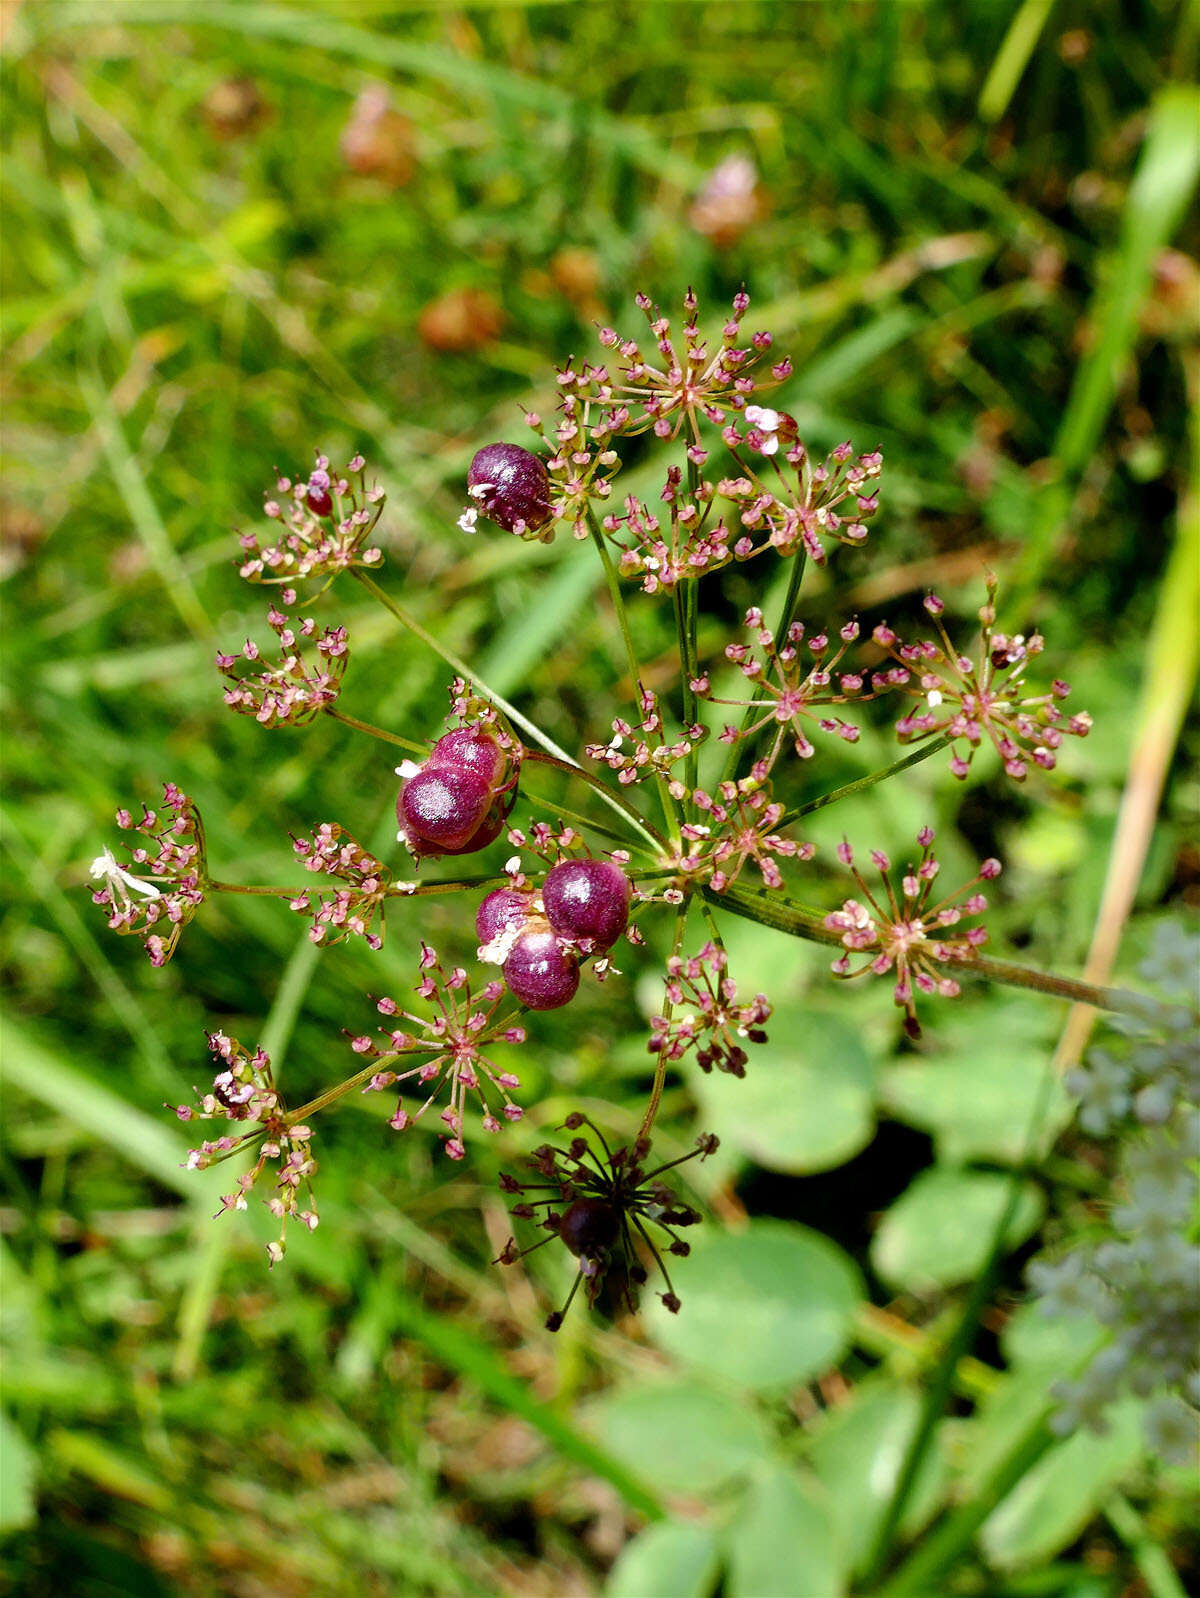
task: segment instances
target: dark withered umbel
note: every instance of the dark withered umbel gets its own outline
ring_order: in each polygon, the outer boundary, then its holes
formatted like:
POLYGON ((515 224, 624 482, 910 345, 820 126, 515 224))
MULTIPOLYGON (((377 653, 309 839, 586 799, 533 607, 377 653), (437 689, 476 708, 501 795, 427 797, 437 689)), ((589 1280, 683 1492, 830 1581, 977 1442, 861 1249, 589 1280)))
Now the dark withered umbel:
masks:
POLYGON ((566 1148, 544 1143, 526 1162, 540 1180, 523 1180, 502 1172, 501 1191, 523 1197, 510 1211, 515 1218, 538 1221, 546 1236, 522 1250, 511 1237, 495 1263, 510 1264, 558 1238, 579 1261, 579 1269, 562 1309, 548 1315, 546 1327, 557 1332, 582 1282, 592 1308, 636 1311, 640 1288, 647 1280, 647 1270, 641 1262, 635 1232, 661 1272, 668 1290, 659 1296, 673 1314, 681 1308, 662 1254, 686 1257, 691 1247, 676 1231, 698 1223, 703 1218, 660 1180, 664 1172, 697 1156, 704 1159, 718 1148, 717 1136, 704 1133, 690 1153, 647 1170, 651 1141, 642 1136, 631 1145, 612 1150, 603 1134, 582 1112, 567 1117, 563 1128, 576 1133, 585 1124, 603 1149, 603 1159, 585 1136, 573 1137, 566 1148), (662 1250, 651 1235, 647 1224, 657 1227, 670 1240, 662 1250))

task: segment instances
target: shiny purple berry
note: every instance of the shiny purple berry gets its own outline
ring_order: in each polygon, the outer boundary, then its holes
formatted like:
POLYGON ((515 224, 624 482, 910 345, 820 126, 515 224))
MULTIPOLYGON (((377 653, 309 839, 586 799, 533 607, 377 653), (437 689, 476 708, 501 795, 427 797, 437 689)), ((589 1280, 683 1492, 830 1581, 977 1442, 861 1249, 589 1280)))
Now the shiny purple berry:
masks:
POLYGON ((551 1010, 565 1005, 574 997, 579 985, 578 963, 574 956, 563 949, 552 931, 528 930, 519 937, 502 968, 504 980, 513 996, 533 1010, 551 1010))
POLYGON ((629 880, 616 864, 593 858, 563 861, 548 872, 542 889, 542 896, 546 915, 556 934, 576 940, 590 938, 599 949, 608 949, 623 932, 628 922, 631 891, 629 880))
POLYGON ((476 932, 481 945, 487 945, 502 934, 518 931, 524 924, 531 911, 531 895, 510 889, 497 889, 487 895, 478 908, 475 920, 476 932))
POLYGON ((558 1234, 573 1255, 594 1258, 607 1254, 617 1240, 619 1229, 619 1219, 613 1204, 599 1198, 584 1197, 575 1200, 563 1213, 558 1234))
POLYGON ((314 515, 320 518, 328 517, 333 512, 333 500, 326 488, 319 486, 310 485, 306 491, 306 500, 308 508, 314 515))
POLYGON ((508 758, 491 733, 476 727, 466 727, 447 733, 436 741, 426 763, 426 769, 448 766, 454 766, 473 771, 492 789, 500 785, 506 774, 508 758))
POLYGON ((468 485, 472 500, 486 516, 508 531, 515 531, 520 522, 531 530, 538 530, 549 520, 551 513, 550 483, 546 468, 538 457, 520 446, 499 442, 485 447, 476 453, 468 470, 468 485))
POLYGON ((486 782, 475 772, 451 766, 432 769, 423 768, 404 784, 397 800, 397 815, 400 826, 417 853, 466 852, 462 847, 472 841, 486 821, 492 805, 492 795, 486 782))

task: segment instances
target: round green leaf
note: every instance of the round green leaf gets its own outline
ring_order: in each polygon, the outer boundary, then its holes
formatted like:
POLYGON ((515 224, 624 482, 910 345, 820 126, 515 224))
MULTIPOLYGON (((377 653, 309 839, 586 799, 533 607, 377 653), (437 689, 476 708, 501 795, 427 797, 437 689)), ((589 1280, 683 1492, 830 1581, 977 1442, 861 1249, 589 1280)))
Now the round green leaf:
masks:
POLYGON ((729 1570, 727 1586, 729 1598, 839 1598, 845 1590, 845 1564, 830 1503, 818 1484, 790 1469, 778 1466, 758 1476, 750 1485, 729 1534, 729 1570))
POLYGON ((694 1088, 702 1106, 705 1123, 719 1127, 723 1143, 731 1145, 766 1169, 794 1174, 826 1170, 845 1162, 869 1143, 874 1131, 874 1076, 871 1058, 858 1032, 837 1016, 790 1006, 778 1008, 767 1025, 768 1043, 748 1046, 750 1058, 744 1080, 718 1072, 697 1078, 694 1088))
POLYGON ((769 1389, 808 1380, 835 1364, 849 1344, 856 1310, 865 1293, 855 1265, 833 1243, 797 1223, 755 1220, 742 1233, 713 1235, 697 1242, 677 1284, 684 1301, 680 1313, 672 1316, 657 1299, 647 1302, 647 1329, 659 1345, 687 1363, 754 1389, 769 1389))
POLYGON ((1129 1471, 1135 1467, 1143 1452, 1141 1417, 1144 1406, 1139 1401, 1127 1400, 1109 1412, 1109 1429, 1104 1436, 1082 1431, 1046 1454, 1031 1468, 984 1522, 978 1537, 989 1562, 1004 1570, 1040 1565, 1074 1542, 1129 1471))
MULTIPOLYGON (((978 1158, 1017 1163, 1025 1156, 1032 1114, 1046 1092, 1049 1049, 1044 1009, 1030 1006, 1025 1000, 1003 1000, 971 1006, 969 1023, 939 1028, 935 1041, 938 1051, 933 1057, 895 1064, 883 1076, 881 1100, 899 1120, 932 1132, 937 1141, 939 1157, 949 1164, 978 1158)), ((1048 1147, 1071 1116, 1071 1105, 1060 1082, 1052 1080, 1040 1117, 1039 1147, 1048 1147)))
MULTIPOLYGON (((834 1514, 854 1567, 860 1566, 870 1550, 879 1521, 892 1495, 905 1450, 916 1427, 921 1404, 915 1391, 891 1379, 876 1378, 857 1384, 851 1397, 825 1413, 808 1454, 808 1462, 830 1496, 834 1514)), ((948 1473, 943 1450, 928 1449, 901 1524, 906 1536, 914 1535, 929 1520, 944 1495, 948 1473)))
MULTIPOLYGON (((887 1212, 871 1246, 871 1262, 881 1278, 892 1286, 920 1292, 948 1286, 974 1278, 985 1264, 993 1234, 1008 1200, 1011 1179, 1004 1175, 937 1166, 919 1175, 887 1212)), ((1017 1208, 1006 1234, 1005 1247, 1010 1251, 1035 1231, 1045 1210, 1041 1191, 1030 1182, 1022 1186, 1017 1208)))
POLYGON ((604 1447, 657 1489, 671 1492, 704 1493, 749 1470, 769 1453, 769 1440, 761 1417, 731 1396, 699 1387, 693 1382, 667 1382, 628 1388, 604 1398, 590 1413, 604 1447))
POLYGON ((661 1521, 647 1527, 625 1546, 611 1571, 605 1590, 606 1598, 645 1598, 652 1593, 655 1598, 706 1598, 712 1591, 718 1571, 718 1553, 714 1533, 706 1526, 691 1522, 661 1521))

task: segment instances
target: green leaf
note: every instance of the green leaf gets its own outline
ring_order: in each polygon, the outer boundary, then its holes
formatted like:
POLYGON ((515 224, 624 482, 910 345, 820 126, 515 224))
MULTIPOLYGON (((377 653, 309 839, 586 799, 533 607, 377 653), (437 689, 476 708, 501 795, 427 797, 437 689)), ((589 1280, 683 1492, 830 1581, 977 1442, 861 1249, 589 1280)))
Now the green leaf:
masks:
POLYGON ((705 1120, 719 1127, 722 1139, 769 1170, 797 1174, 828 1169, 843 1163, 867 1145, 874 1132, 873 1064, 859 1032, 837 1016, 781 1005, 768 1023, 768 1043, 749 1048, 750 1060, 744 1080, 715 1072, 696 1081, 695 1090, 703 1107, 705 1120))
POLYGON ((646 1305, 647 1330, 659 1345, 693 1366, 750 1388, 767 1390, 808 1380, 835 1364, 850 1343, 856 1310, 864 1295, 863 1283, 852 1261, 831 1242, 797 1223, 753 1220, 744 1231, 701 1239, 694 1246, 680 1290, 685 1302, 679 1315, 672 1315, 656 1300, 646 1305))
POLYGON ((664 1521, 647 1527, 627 1544, 616 1561, 605 1588, 606 1598, 646 1598, 650 1593, 656 1598, 708 1598, 716 1582, 719 1558, 715 1535, 709 1527, 692 1522, 664 1521))
MULTIPOLYGON (((972 1279, 986 1263, 990 1240, 1008 1200, 1010 1178, 1002 1175, 939 1166, 921 1173, 887 1212, 870 1248, 874 1270, 890 1285, 923 1293, 972 1279)), ((1012 1250, 1033 1233, 1044 1212, 1044 1198, 1036 1185, 1025 1183, 1005 1242, 1012 1250)))
POLYGON ((845 1591, 845 1560, 831 1505, 819 1485, 790 1468, 774 1467, 754 1478, 737 1512, 729 1536, 728 1598, 839 1598, 845 1591))
POLYGON ((5 1412, 0 1409, 0 1534, 32 1524, 36 1515, 35 1482, 36 1476, 35 1456, 29 1444, 5 1412))
POLYGON ((1142 1455, 1141 1402, 1129 1400, 1110 1410, 1110 1430, 1102 1437, 1083 1431, 1048 1452, 1031 1468, 984 1522, 978 1539, 988 1560, 1005 1571, 1033 1565, 1049 1558, 1074 1541, 1142 1455))
MULTIPOLYGON (((1047 1075, 1048 1018, 1045 1007, 1021 998, 995 1000, 989 1007, 973 1006, 971 1024, 941 1029, 936 1041, 943 1046, 934 1057, 895 1064, 885 1074, 880 1095, 893 1116, 934 1134, 940 1159, 951 1165, 979 1157, 1017 1164, 1026 1156, 1029 1128, 1047 1075)), ((1055 1080, 1040 1124, 1038 1149, 1047 1149, 1070 1117, 1071 1107, 1062 1085, 1055 1080)))
POLYGON ((747 1472, 769 1454, 770 1443, 763 1421, 756 1411, 730 1395, 701 1387, 689 1380, 636 1386, 605 1397, 591 1412, 602 1443, 611 1454, 667 1492, 706 1493, 747 1472))
MULTIPOLYGON (((890 1378, 871 1379, 857 1387, 851 1397, 826 1414, 807 1457, 813 1471, 830 1494, 834 1515, 854 1569, 860 1568, 870 1550, 878 1522, 892 1494, 903 1456, 918 1420, 920 1405, 917 1393, 890 1378)), ((943 1497, 949 1473, 943 1457, 935 1448, 928 1450, 902 1522, 902 1532, 911 1537, 927 1522, 943 1497)))

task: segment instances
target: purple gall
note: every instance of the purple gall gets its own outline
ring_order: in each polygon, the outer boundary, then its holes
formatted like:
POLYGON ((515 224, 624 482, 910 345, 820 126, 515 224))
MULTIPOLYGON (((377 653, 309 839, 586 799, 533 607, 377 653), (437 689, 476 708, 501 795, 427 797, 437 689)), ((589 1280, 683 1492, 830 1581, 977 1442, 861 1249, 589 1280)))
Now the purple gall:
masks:
POLYGON ((548 872, 542 887, 542 898, 546 916, 555 933, 562 937, 604 951, 613 945, 628 925, 631 885, 624 872, 612 862, 587 858, 560 862, 548 872))
MULTIPOLYGON (((530 451, 518 445, 498 442, 477 451, 468 469, 468 491, 474 506, 497 525, 519 536, 536 535, 551 518, 552 508, 549 476, 543 462, 530 451)), ((463 530, 474 530, 474 517, 470 509, 462 520, 470 525, 463 530)))

